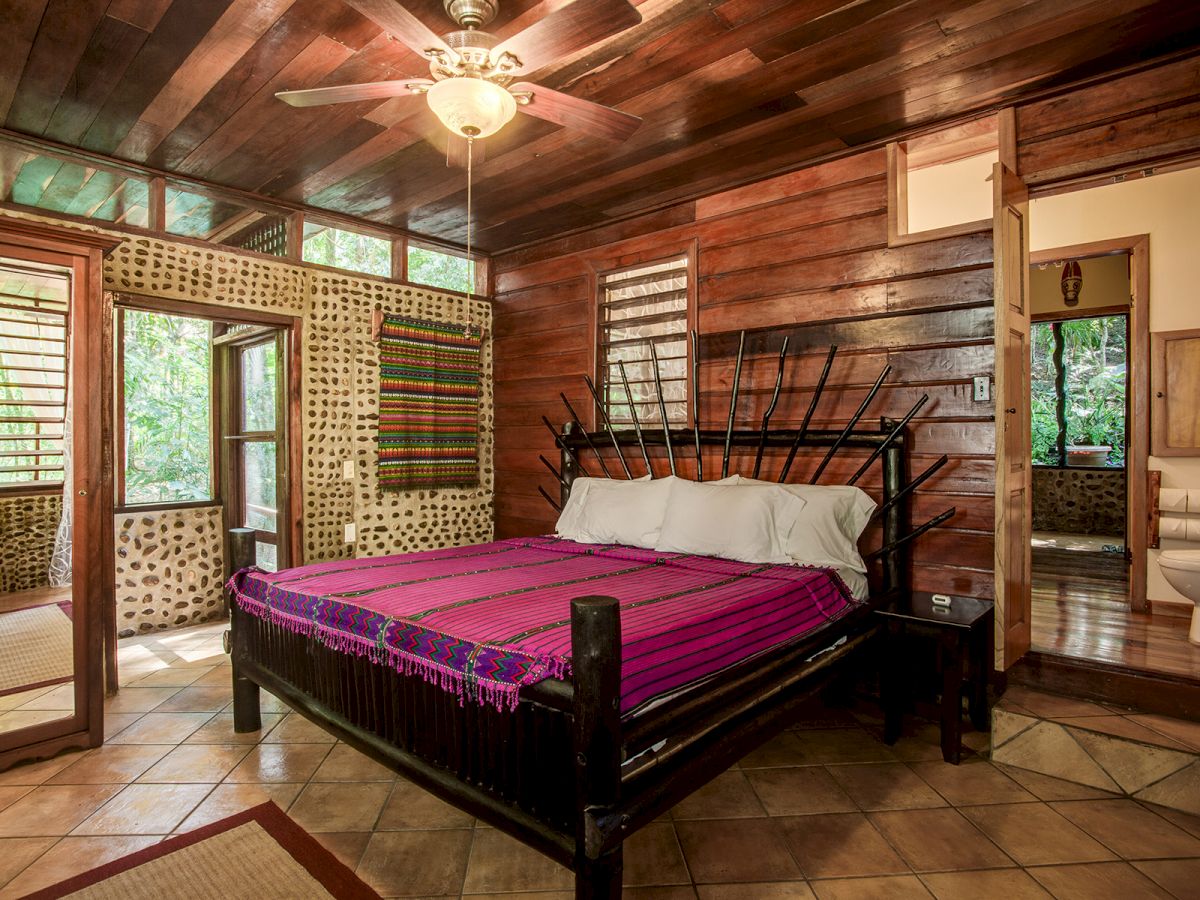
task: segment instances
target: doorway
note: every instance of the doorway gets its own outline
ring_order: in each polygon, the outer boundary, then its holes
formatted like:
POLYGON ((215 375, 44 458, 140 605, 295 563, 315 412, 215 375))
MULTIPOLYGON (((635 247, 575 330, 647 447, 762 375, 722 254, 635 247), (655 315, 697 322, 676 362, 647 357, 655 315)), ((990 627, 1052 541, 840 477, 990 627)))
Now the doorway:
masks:
POLYGON ((1084 580, 1105 598, 1128 602, 1129 535, 1127 458, 1129 419, 1130 256, 1126 252, 1081 259, 1068 258, 1036 264, 1031 272, 1032 302, 1030 405, 1033 495, 1032 569, 1034 578, 1084 580))

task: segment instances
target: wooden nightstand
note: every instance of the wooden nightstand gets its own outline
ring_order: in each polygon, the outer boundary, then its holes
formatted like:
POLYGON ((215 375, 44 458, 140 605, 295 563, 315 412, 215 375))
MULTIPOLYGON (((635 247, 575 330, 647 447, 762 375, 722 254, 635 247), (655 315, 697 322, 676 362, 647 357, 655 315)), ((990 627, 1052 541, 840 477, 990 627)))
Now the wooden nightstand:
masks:
POLYGON ((988 676, 992 668, 994 607, 992 602, 952 595, 950 607, 935 606, 930 592, 913 592, 910 596, 876 612, 887 620, 888 629, 881 692, 885 715, 884 741, 892 745, 899 737, 902 717, 910 687, 909 678, 912 668, 908 663, 906 634, 908 630, 936 635, 942 649, 941 747, 945 761, 958 764, 961 758, 962 704, 964 681, 969 680, 969 706, 972 725, 979 731, 990 730, 990 717, 987 699, 988 676))

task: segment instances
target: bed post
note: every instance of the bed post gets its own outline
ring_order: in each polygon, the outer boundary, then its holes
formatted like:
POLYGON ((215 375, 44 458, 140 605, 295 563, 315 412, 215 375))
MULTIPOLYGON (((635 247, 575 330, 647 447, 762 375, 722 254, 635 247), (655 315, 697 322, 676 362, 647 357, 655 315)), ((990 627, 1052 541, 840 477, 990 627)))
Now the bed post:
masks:
POLYGON ((620 900, 622 889, 623 856, 621 843, 602 852, 602 821, 610 816, 619 798, 622 738, 620 732, 620 680, 621 658, 620 612, 617 598, 588 595, 571 601, 571 614, 574 745, 576 764, 576 845, 575 864, 577 900, 620 900))
MULTIPOLYGON (((898 436, 885 447, 883 458, 883 500, 885 505, 900 494, 906 475, 904 468, 903 434, 898 436)), ((886 553, 882 562, 885 592, 907 589, 907 574, 903 565, 904 548, 896 547, 886 553)), ((884 514, 882 545, 887 548, 902 537, 906 503, 903 499, 888 506, 884 514)), ((880 424, 885 430, 890 423, 885 418, 880 424)))
MULTIPOLYGON (((240 673, 240 661, 246 654, 246 633, 241 624, 246 615, 231 598, 230 606, 231 652, 233 687, 234 730, 237 734, 261 730, 260 689, 258 684, 240 673)), ((228 571, 229 577, 244 568, 254 565, 256 561, 255 530, 248 528, 232 528, 229 533, 230 557, 228 571)))

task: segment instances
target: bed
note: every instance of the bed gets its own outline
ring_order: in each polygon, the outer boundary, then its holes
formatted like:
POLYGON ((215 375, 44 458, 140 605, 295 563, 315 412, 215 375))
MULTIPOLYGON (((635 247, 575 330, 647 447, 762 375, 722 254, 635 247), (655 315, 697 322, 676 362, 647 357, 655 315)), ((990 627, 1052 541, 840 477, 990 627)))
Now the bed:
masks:
POLYGON ((952 515, 952 510, 916 529, 906 529, 907 498, 924 477, 908 480, 904 420, 860 428, 861 411, 841 431, 747 429, 719 432, 686 430, 584 432, 575 420, 556 433, 564 504, 588 452, 601 459, 598 441, 611 442, 608 459, 635 449, 676 471, 675 448, 695 446, 697 470, 705 452, 720 452, 724 471, 733 455, 755 453, 755 474, 765 454, 824 448, 827 460, 844 451, 883 466, 870 595, 857 597, 835 570, 752 563, 539 536, 388 558, 322 563, 273 574, 254 571, 253 531, 232 530, 231 628, 235 729, 259 729, 259 688, 265 688, 336 736, 442 798, 494 825, 575 871, 577 897, 620 897, 623 841, 787 725, 795 707, 869 658, 877 628, 872 610, 906 590, 906 548, 912 539, 952 515))

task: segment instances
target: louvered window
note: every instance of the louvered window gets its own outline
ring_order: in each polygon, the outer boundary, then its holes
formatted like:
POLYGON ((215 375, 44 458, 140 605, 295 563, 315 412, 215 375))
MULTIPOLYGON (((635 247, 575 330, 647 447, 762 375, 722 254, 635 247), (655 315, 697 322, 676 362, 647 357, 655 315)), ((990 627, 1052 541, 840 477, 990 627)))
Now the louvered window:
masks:
POLYGON ((63 483, 63 430, 65 417, 68 325, 70 282, 66 275, 56 271, 28 268, 0 260, 0 489, 14 489, 63 483))
POLYGON ((684 254, 667 260, 603 274, 599 277, 598 342, 599 388, 611 421, 618 426, 632 423, 631 402, 641 422, 659 424, 661 420, 650 347, 652 343, 658 355, 660 380, 669 424, 680 425, 687 424, 688 343, 688 256, 684 254), (628 395, 622 379, 621 362, 630 388, 628 395))

